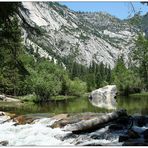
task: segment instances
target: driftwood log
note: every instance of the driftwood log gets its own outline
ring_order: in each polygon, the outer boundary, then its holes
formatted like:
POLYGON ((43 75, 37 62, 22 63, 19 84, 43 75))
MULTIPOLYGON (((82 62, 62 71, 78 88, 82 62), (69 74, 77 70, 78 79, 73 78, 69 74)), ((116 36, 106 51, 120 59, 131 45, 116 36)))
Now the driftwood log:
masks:
POLYGON ((121 117, 126 116, 127 116, 126 110, 120 110, 110 113, 107 114, 102 116, 96 117, 92 119, 88 120, 83 120, 79 122, 72 124, 67 124, 64 128, 65 131, 70 131, 74 133, 89 132, 90 132, 103 127, 104 126, 108 123, 113 121, 121 117))

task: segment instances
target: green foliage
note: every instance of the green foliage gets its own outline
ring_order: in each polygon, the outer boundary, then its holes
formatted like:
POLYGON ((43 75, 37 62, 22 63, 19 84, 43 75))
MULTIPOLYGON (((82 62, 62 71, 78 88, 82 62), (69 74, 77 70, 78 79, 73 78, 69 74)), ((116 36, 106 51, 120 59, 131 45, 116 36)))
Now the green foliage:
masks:
POLYGON ((141 87, 141 81, 137 74, 136 74, 125 66, 124 62, 122 57, 121 57, 119 58, 118 58, 115 68, 113 69, 112 76, 114 84, 116 84, 121 94, 125 95, 129 95, 129 93, 133 93, 137 91, 140 91, 141 87))
POLYGON ((70 82, 69 89, 69 94, 71 95, 80 96, 84 94, 86 92, 87 88, 86 83, 81 80, 77 78, 74 79, 74 80, 70 82))
POLYGON ((93 61, 90 65, 89 67, 84 66, 75 62, 74 62, 72 58, 64 58, 63 61, 67 68, 69 72, 71 79, 75 79, 73 78, 77 77, 85 82, 86 82, 87 86, 87 91, 89 91, 89 92, 97 88, 102 87, 108 84, 111 84, 112 79, 111 78, 112 73, 111 70, 110 66, 105 65, 101 62, 100 64, 97 64, 93 61))
POLYGON ((1 9, 3 13, 0 15, 2 16, 0 19, 0 29, 1 27, 0 38, 1 42, 0 47, 0 84, 1 92, 8 94, 18 95, 24 92, 25 91, 21 91, 25 88, 24 87, 25 79, 27 77, 28 73, 28 72, 24 66, 24 65, 21 60, 20 55, 23 54, 23 48, 21 36, 21 31, 20 26, 19 26, 17 17, 14 15, 16 12, 18 7, 17 3, 12 3, 12 5, 9 4, 11 3, 5 4, 7 3, 2 3, 0 7, 0 9, 1 9), (6 8, 5 9, 1 8, 1 6, 6 6, 6 8), (11 6, 10 7, 10 8, 7 7, 11 6))
POLYGON ((33 82, 35 94, 37 95, 37 99, 39 99, 36 101, 45 101, 49 100, 51 96, 58 95, 61 90, 61 85, 60 81, 56 80, 54 76, 55 75, 50 74, 46 74, 44 75, 37 75, 37 76, 34 80, 33 82))
MULTIPOLYGON (((0 36, 1 43, 0 46, 0 61, 1 59, 0 66, 0 83, 1 93, 9 94, 14 95, 24 95, 31 94, 35 93, 36 97, 36 101, 48 101, 52 96, 61 95, 80 95, 79 92, 81 91, 82 95, 86 87, 83 81, 77 80, 71 81, 68 74, 66 70, 64 70, 59 61, 57 65, 52 62, 48 62, 50 61, 39 57, 38 53, 33 57, 27 54, 22 44, 21 32, 17 17, 15 15, 16 11, 16 7, 12 3, 12 11, 5 10, 0 6, 4 16, 0 18, 0 31, 1 29, 0 36)), ((37 25, 35 30, 43 31, 37 25)), ((78 70, 77 74, 80 72, 78 70)), ((6 6, 6 4, 3 5, 6 6)))
POLYGON ((133 51, 133 60, 137 62, 136 64, 138 68, 140 77, 141 77, 141 79, 145 86, 143 87, 148 90, 148 39, 146 39, 143 35, 139 35, 138 39, 136 41, 136 47, 133 51))
POLYGON ((30 71, 31 73, 31 80, 33 85, 34 91, 37 96, 38 101, 45 101, 49 100, 51 96, 58 95, 62 90, 62 79, 64 75, 64 71, 59 66, 52 63, 47 60, 43 59, 40 59, 35 65, 34 70, 30 71))

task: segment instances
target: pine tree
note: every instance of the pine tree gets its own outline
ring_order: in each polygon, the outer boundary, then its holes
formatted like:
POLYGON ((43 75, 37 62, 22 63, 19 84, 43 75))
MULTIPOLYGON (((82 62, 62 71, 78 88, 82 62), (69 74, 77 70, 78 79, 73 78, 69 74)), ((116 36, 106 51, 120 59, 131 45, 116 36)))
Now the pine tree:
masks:
POLYGON ((148 91, 148 39, 146 39, 143 35, 139 35, 139 36, 136 42, 136 47, 134 51, 133 52, 133 58, 136 62, 137 60, 137 65, 140 65, 138 66, 139 70, 139 73, 141 77, 144 84, 145 84, 145 87, 148 91))
POLYGON ((0 49, 1 62, 0 67, 1 71, 0 76, 0 85, 2 86, 3 90, 4 93, 8 93, 11 94, 16 95, 20 92, 19 89, 21 86, 19 85, 22 85, 22 81, 24 81, 25 75, 28 74, 28 73, 23 64, 21 61, 20 56, 23 52, 23 49, 21 37, 21 32, 17 17, 15 15, 16 12, 18 7, 17 3, 2 3, 0 7, 0 10, 2 10, 2 12, 0 20, 1 24, 0 26, 1 30, 0 39, 0 49), (6 9, 2 8, 2 6, 5 7, 6 5, 6 9))

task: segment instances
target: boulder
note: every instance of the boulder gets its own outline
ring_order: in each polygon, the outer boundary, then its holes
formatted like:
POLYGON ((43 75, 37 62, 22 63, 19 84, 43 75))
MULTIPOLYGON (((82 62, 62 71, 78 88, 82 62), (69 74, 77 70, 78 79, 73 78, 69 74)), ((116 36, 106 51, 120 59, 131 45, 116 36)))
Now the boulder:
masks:
POLYGON ((102 88, 100 88, 91 92, 91 94, 89 96, 89 100, 92 104, 92 105, 102 108, 112 109, 116 109, 117 102, 116 102, 115 98, 117 91, 116 85, 108 85, 102 88))

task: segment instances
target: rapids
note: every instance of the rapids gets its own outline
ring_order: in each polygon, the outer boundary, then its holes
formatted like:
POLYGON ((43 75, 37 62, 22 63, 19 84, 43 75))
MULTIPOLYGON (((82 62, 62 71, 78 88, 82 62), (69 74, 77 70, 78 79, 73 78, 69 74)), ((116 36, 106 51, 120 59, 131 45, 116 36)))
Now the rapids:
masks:
POLYGON ((48 127, 53 124, 56 120, 54 120, 50 118, 46 118, 38 119, 34 120, 32 124, 19 125, 15 126, 15 122, 11 121, 13 120, 7 121, 6 121, 10 118, 7 116, 0 116, 0 141, 8 141, 8 146, 52 146, 57 145, 55 146, 68 145, 66 146, 75 145, 88 145, 93 143, 94 145, 101 144, 109 144, 117 143, 118 140, 117 136, 113 136, 111 135, 107 138, 109 139, 104 139, 106 136, 102 134, 107 132, 107 127, 101 129, 91 133, 87 134, 81 134, 77 135, 73 134, 70 132, 63 131, 63 129, 57 128, 52 129, 52 128, 48 127), (97 139, 93 139, 93 136, 101 136, 101 137, 97 139), (3 123, 4 120, 5 122, 3 123))
MULTIPOLYGON (((69 146, 73 145, 86 146, 97 146, 101 145, 106 146, 110 145, 111 146, 120 146, 124 143, 122 142, 118 142, 119 140, 119 136, 128 131, 126 130, 110 131, 108 126, 105 127, 100 129, 93 132, 80 134, 73 134, 72 132, 66 131, 65 132, 63 128, 51 128, 50 125, 52 125, 56 120, 52 118, 43 118, 34 120, 31 124, 17 125, 15 125, 15 121, 10 120, 9 121, 10 117, 6 115, 0 115, 0 142, 3 141, 8 141, 8 145, 6 146, 63 146, 61 145, 69 146)), ((133 128, 140 133, 144 131, 148 127, 144 127, 140 128, 135 126, 133 128)))

